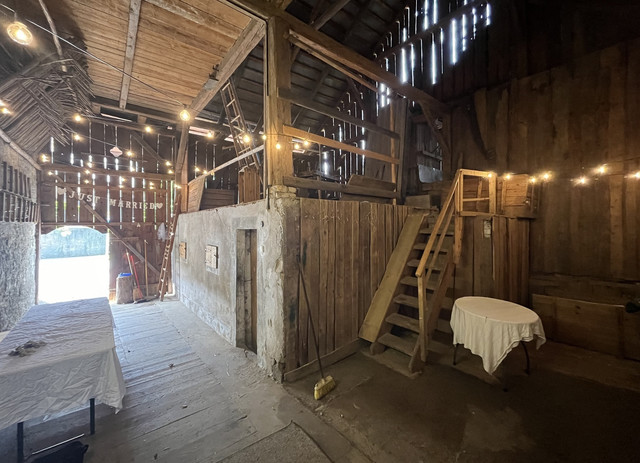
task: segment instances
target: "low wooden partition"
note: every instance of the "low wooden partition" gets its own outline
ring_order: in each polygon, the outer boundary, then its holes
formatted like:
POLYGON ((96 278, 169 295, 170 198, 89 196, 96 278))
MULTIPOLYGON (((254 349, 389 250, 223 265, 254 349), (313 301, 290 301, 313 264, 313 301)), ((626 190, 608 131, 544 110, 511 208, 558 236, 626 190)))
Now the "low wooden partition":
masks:
MULTIPOLYGON (((405 220, 414 207, 364 202, 317 200, 300 198, 300 256, 310 303, 308 308, 299 283, 299 299, 296 329, 298 334, 288 338, 286 371, 291 372, 317 358, 309 323, 309 311, 313 318, 318 338, 321 357, 348 348, 358 340, 358 331, 380 282, 405 220)), ((290 375, 285 375, 285 379, 292 379, 290 375)))

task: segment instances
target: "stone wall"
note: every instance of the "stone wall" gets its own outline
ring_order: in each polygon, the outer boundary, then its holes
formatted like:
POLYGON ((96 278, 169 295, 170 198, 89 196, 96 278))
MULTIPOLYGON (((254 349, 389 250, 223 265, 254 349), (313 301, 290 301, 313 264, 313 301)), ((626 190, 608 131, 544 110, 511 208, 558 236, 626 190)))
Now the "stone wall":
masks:
MULTIPOLYGON (((242 315, 238 316, 237 304, 238 249, 237 251, 238 231, 257 230, 257 354, 259 364, 277 379, 281 379, 284 366, 285 346, 285 308, 297 292, 297 272, 292 276, 295 267, 295 255, 285 245, 288 225, 291 215, 300 214, 296 198, 280 198, 186 214, 182 214, 179 219, 173 253, 174 280, 179 299, 224 338, 234 345, 241 346, 244 327, 242 315), (218 268, 209 272, 205 266, 205 248, 209 245, 218 246, 218 268), (186 243, 186 260, 180 256, 180 243, 186 243), (293 284, 287 286, 286 281, 293 279, 293 284)), ((297 243, 292 243, 291 249, 297 249, 297 243)))
POLYGON ((11 329, 28 309, 35 304, 35 223, 4 223, 0 222, 0 272, 1 276, 0 281, 0 331, 5 331, 11 329))
MULTIPOLYGON (((35 304, 36 296, 36 287, 35 283, 36 271, 36 229, 34 223, 5 222, 0 217, 0 331, 10 330, 30 307, 35 304)), ((11 166, 30 178, 31 197, 36 198, 37 192, 36 169, 6 142, 0 139, 0 168, 11 166)), ((0 180, 0 192, 4 188, 0 180)))

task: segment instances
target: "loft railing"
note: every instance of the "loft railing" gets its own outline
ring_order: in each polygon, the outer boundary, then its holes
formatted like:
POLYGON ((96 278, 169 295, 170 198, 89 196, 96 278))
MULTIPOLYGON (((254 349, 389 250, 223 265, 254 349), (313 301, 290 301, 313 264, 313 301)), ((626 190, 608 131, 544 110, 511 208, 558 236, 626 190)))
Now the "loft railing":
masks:
POLYGON ((435 329, 440 308, 448 288, 448 281, 455 266, 459 261, 462 249, 463 221, 464 216, 492 215, 496 213, 496 176, 491 172, 463 169, 459 169, 456 174, 444 203, 432 230, 415 274, 418 282, 419 317, 421 358, 425 362, 429 338, 435 329), (427 284, 437 266, 447 232, 450 228, 452 219, 454 222, 454 239, 452 252, 448 254, 446 263, 440 270, 439 280, 431 297, 427 298, 427 284), (477 181, 469 183, 465 186, 465 177, 474 177, 477 181))

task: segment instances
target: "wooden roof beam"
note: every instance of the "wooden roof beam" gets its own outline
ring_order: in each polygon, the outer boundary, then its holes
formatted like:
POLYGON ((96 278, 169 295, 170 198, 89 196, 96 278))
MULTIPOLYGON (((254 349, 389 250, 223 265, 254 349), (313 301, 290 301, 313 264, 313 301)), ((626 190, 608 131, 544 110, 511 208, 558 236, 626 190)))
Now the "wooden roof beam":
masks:
MULTIPOLYGON (((193 100, 190 106, 192 114, 197 115, 221 89, 224 83, 228 80, 256 46, 262 40, 265 35, 266 25, 263 20, 256 19, 252 19, 234 44, 229 50, 218 66, 215 75, 206 82, 198 94, 193 100)), ((189 124, 184 122, 181 132, 180 143, 178 150, 176 166, 176 177, 180 183, 186 184, 186 179, 181 179, 187 148, 189 124)))
POLYGON ((136 43, 141 6, 142 0, 130 0, 129 11, 129 20, 127 34, 127 41, 126 45, 121 88, 119 103, 119 108, 124 109, 126 106, 131 80, 131 76, 133 65, 133 61, 135 53, 136 43))

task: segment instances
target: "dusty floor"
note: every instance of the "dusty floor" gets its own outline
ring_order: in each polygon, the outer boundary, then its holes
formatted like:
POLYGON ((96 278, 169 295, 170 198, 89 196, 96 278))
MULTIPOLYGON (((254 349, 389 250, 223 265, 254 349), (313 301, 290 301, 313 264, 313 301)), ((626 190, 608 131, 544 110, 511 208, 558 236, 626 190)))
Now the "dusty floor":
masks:
MULTIPOLYGON (((391 370, 360 353, 326 369, 338 382, 336 389, 319 404, 308 398, 307 392, 318 378, 310 377, 286 387, 310 408, 314 410, 358 447, 374 462, 623 462, 640 461, 640 395, 638 391, 607 386, 576 376, 588 371, 588 376, 605 378, 609 371, 599 355, 598 371, 570 363, 584 360, 584 356, 576 357, 572 347, 566 352, 562 346, 548 344, 549 350, 560 351, 552 370, 542 366, 545 345, 540 353, 532 355, 532 372, 529 377, 524 374, 524 355, 518 348, 507 359, 509 389, 505 393, 500 385, 491 385, 453 368, 450 363, 428 366, 420 377, 412 380, 391 370)), ((632 362, 623 375, 615 371, 612 377, 628 387, 632 378, 639 379, 640 365, 632 362)), ((481 363, 468 352, 462 354, 461 361, 481 363)), ((608 366, 615 369, 616 358, 608 366)))
MULTIPOLYGON (((410 380, 360 353, 326 369, 337 379, 338 387, 319 403, 311 399, 316 375, 282 387, 257 368, 253 354, 231 347, 180 303, 173 301, 114 307, 116 341, 127 386, 124 409, 115 416, 107 406, 97 406, 97 435, 80 439, 90 445, 86 463, 147 461, 188 462, 250 461, 299 462, 301 452, 310 461, 361 462, 515 462, 542 461, 619 462, 637 461, 640 450, 640 365, 552 345, 544 346, 533 358, 531 377, 521 373, 523 356, 517 351, 506 360, 510 375, 508 392, 452 368, 449 362, 429 366, 419 378, 410 380), (291 421, 310 439, 291 437, 291 421), (606 386, 595 380, 623 387, 606 386)), ((88 413, 86 409, 44 423, 26 422, 26 453, 88 430, 88 413)), ((0 462, 15 461, 15 426, 0 431, 0 462)), ((460 365, 472 365, 473 357, 463 353, 460 365)))
MULTIPOLYGON (((310 436, 314 445, 333 462, 366 462, 366 458, 336 431, 308 410, 257 367, 253 354, 231 347, 178 301, 113 306, 116 344, 127 388, 123 410, 115 415, 108 406, 96 405, 96 435, 82 437, 81 441, 89 445, 85 463, 149 462, 160 461, 182 463, 220 461, 272 436, 277 439, 280 431, 293 421, 310 436)), ((25 423, 25 455, 66 439, 88 431, 88 408, 42 423, 32 421, 25 423)), ((15 425, 0 431, 0 463, 11 462, 16 460, 15 425)), ((277 462, 296 462, 302 443, 282 437, 277 462)))

